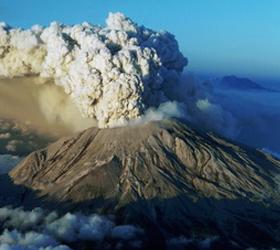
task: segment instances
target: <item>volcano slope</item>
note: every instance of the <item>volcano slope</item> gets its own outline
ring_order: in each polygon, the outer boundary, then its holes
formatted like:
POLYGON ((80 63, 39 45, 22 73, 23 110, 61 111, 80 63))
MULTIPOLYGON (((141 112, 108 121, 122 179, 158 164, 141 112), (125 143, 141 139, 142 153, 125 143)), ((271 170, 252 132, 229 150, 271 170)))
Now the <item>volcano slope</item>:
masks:
POLYGON ((90 128, 71 137, 64 138, 44 149, 32 153, 8 174, 14 183, 35 191, 44 200, 65 204, 71 208, 93 211, 114 213, 119 220, 140 225, 154 232, 158 229, 162 234, 175 235, 217 236, 228 241, 234 242, 240 247, 256 246, 260 247, 279 246, 280 236, 279 182, 280 178, 280 162, 271 156, 257 150, 231 142, 215 135, 197 131, 184 122, 173 119, 126 127, 104 129, 90 128))

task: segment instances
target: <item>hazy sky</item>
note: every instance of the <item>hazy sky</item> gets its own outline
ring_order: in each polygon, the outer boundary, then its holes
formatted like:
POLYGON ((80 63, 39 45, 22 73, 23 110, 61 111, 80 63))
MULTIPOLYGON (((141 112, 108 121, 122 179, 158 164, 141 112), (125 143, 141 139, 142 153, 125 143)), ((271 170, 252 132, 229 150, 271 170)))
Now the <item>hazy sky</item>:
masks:
POLYGON ((280 80, 280 0, 138 0, 75 0, 0 0, 0 19, 14 26, 28 27, 35 23, 46 25, 55 20, 69 24, 79 23, 86 20, 92 23, 103 24, 108 12, 120 11, 129 16, 137 22, 151 28, 168 30, 176 35, 182 51, 189 59, 190 63, 188 69, 195 72, 205 74, 234 74, 245 76, 280 80))

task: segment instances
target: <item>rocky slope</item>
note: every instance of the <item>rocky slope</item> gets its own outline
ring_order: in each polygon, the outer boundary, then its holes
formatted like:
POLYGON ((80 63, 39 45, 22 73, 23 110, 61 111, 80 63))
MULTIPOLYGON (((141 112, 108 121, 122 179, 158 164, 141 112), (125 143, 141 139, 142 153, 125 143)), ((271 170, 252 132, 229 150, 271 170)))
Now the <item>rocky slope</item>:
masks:
POLYGON ((15 184, 22 185, 34 191, 46 200, 60 202, 69 206, 86 210, 116 213, 119 219, 128 222, 138 223, 154 232, 159 228, 160 233, 167 234, 202 235, 218 236, 229 241, 234 241, 240 247, 278 245, 280 241, 280 220, 279 197, 280 162, 271 156, 251 148, 233 143, 217 136, 196 131, 190 126, 178 120, 166 120, 128 127, 105 129, 90 128, 71 137, 64 138, 44 149, 32 153, 10 172, 10 176, 15 184))

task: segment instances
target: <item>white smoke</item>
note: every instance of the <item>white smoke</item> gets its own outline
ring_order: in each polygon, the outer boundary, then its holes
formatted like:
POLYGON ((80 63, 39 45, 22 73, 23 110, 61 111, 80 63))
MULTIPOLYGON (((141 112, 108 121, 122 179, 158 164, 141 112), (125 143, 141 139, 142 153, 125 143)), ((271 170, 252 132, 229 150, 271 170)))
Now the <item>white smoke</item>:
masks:
POLYGON ((169 115, 163 118, 174 117, 179 117, 184 118, 194 124, 198 127, 206 130, 215 132, 234 139, 239 132, 238 122, 235 116, 220 104, 220 102, 216 100, 214 90, 212 84, 209 82, 202 81, 195 76, 194 75, 186 73, 180 76, 179 83, 175 89, 171 85, 168 90, 168 98, 173 100, 173 107, 177 107, 176 109, 168 107, 169 115))
POLYGON ((59 89, 55 86, 50 85, 46 85, 40 87, 37 92, 37 99, 39 106, 40 111, 42 112, 43 116, 47 121, 50 127, 53 127, 53 125, 59 125, 64 127, 71 131, 80 131, 85 129, 96 125, 95 121, 89 118, 85 118, 81 117, 78 109, 73 103, 70 98, 69 98, 59 89))
MULTIPOLYGON (((18 123, 24 126, 28 125, 29 129, 33 129, 39 133, 54 137, 58 137, 67 135, 70 133, 83 130, 96 125, 95 121, 92 119, 82 117, 78 109, 69 96, 64 92, 62 87, 56 86, 53 81, 43 81, 43 79, 38 77, 19 77, 21 78, 7 79, 0 79, 0 118, 10 122, 13 121, 18 123)), ((1 125, 0 132, 0 140, 8 139, 7 130, 3 133, 1 125)), ((11 139, 14 136, 10 135, 11 139)))
POLYGON ((120 13, 110 13, 106 22, 108 26, 102 27, 84 23, 80 25, 68 26, 53 22, 49 27, 44 28, 37 25, 28 30, 14 29, 3 23, 0 24, 0 77, 9 78, 30 75, 39 75, 44 78, 54 78, 56 84, 62 86, 65 92, 70 95, 81 112, 86 117, 96 119, 99 127, 108 127, 138 118, 150 107, 156 107, 168 99, 165 92, 165 86, 173 84, 176 89, 176 82, 187 61, 180 52, 174 36, 167 32, 156 32, 138 25, 120 13))
POLYGON ((88 217, 78 214, 73 214, 67 213, 62 217, 52 222, 46 226, 46 231, 57 238, 65 241, 70 242, 75 241, 79 239, 83 240, 100 241, 104 239, 106 235, 110 234, 111 231, 114 226, 114 223, 104 217, 101 217, 97 215, 88 216, 88 217))
POLYGON ((169 101, 161 104, 156 108, 152 107, 146 110, 144 114, 140 117, 129 121, 127 121, 120 123, 116 123, 115 126, 131 126, 149 122, 154 121, 159 121, 164 119, 173 118, 185 118, 185 108, 186 108, 184 103, 180 103, 175 101, 169 101))
MULTIPOLYGON (((63 215, 59 215, 55 212, 48 212, 40 208, 36 208, 28 211, 21 208, 2 207, 0 210, 0 249, 23 249, 27 250, 40 249, 66 250, 71 249, 71 244, 77 242, 81 243, 85 242, 100 243, 106 243, 108 248, 109 240, 114 245, 127 245, 134 249, 141 246, 144 234, 142 229, 133 225, 116 225, 111 217, 106 217, 95 214, 86 216, 79 213, 67 213, 63 215)), ((113 249, 109 247, 108 249, 113 249)))

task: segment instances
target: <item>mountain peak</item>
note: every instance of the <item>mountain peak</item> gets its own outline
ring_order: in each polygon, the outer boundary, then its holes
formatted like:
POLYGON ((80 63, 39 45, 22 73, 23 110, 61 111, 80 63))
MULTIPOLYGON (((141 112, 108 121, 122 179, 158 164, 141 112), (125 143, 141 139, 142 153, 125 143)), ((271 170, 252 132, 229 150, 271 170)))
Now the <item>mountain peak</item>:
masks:
MULTIPOLYGON (((234 231, 234 227, 242 227, 246 224, 243 220, 254 213, 258 216, 273 216, 277 208, 268 214, 267 207, 261 204, 267 203, 276 204, 279 197, 277 178, 280 174, 280 162, 268 155, 248 147, 236 144, 212 134, 200 133, 187 124, 175 119, 147 123, 129 127, 99 129, 95 128, 88 129, 71 137, 64 138, 44 149, 35 152, 30 155, 11 171, 10 175, 14 183, 35 191, 42 197, 61 202, 71 201, 72 206, 97 211, 111 211, 127 222, 139 223, 143 226, 160 225, 167 230, 173 228, 172 233, 190 233, 190 228, 197 233, 201 232, 201 224, 205 229, 213 230, 213 223, 228 237, 237 237, 241 241, 252 237, 239 229, 234 231)), ((248 221, 253 230, 260 230, 254 219, 248 221)), ((273 239, 274 235, 271 231, 268 239, 273 239)), ((266 234, 266 229, 262 229, 261 233, 266 234)))

